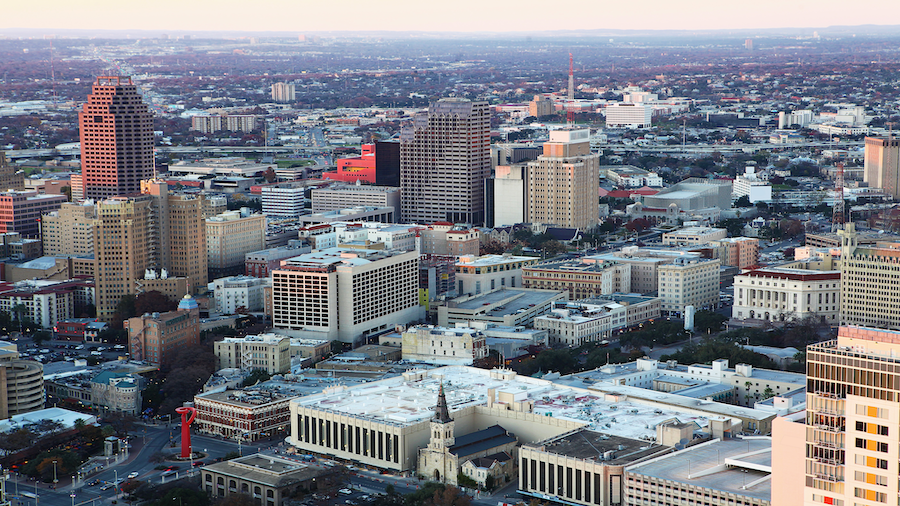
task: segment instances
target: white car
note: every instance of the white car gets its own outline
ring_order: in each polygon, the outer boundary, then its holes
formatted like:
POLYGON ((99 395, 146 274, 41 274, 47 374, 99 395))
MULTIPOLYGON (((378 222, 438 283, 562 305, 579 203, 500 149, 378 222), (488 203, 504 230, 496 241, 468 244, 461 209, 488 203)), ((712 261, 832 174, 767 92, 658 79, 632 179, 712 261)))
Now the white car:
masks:
POLYGON ((131 473, 126 477, 129 479, 133 479, 138 477, 139 476, 139 472, 135 472, 137 471, 131 473))

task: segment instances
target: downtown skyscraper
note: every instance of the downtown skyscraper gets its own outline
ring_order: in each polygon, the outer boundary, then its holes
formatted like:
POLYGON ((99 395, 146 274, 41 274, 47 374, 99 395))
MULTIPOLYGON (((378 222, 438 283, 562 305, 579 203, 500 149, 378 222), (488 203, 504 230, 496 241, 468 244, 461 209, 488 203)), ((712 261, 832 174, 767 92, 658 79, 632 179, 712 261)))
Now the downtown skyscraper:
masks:
POLYGON ((485 220, 484 183, 491 173, 490 144, 490 110, 487 102, 462 99, 443 99, 430 104, 428 112, 418 114, 411 125, 402 129, 400 152, 401 218, 403 222, 429 224, 437 222, 464 223, 481 226, 485 220))
POLYGON ((97 78, 79 116, 82 173, 79 184, 78 178, 74 178, 73 196, 98 199, 141 192, 140 182, 154 177, 153 117, 131 78, 119 76, 102 76, 97 78))

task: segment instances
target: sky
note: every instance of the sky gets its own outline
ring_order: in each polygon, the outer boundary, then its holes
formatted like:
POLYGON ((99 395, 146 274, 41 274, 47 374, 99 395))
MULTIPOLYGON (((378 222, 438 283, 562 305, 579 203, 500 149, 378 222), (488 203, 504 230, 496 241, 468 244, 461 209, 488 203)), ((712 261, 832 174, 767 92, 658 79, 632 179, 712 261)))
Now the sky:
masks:
POLYGON ((120 29, 182 31, 294 31, 298 33, 325 31, 353 31, 500 32, 509 31, 520 32, 573 29, 612 29, 707 30, 712 29, 815 28, 837 25, 900 24, 900 3, 896 0, 872 0, 856 3, 843 0, 644 0, 635 2, 624 0, 567 0, 560 2, 521 0, 240 0, 20 0, 3 2, 0 30, 12 28, 52 29, 120 29))

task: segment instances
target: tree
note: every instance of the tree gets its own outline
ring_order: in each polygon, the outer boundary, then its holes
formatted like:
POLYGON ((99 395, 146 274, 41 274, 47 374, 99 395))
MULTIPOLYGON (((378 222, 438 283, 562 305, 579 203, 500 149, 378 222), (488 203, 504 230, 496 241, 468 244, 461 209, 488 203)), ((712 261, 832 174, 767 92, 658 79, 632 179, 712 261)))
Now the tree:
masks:
POLYGON ((734 204, 735 209, 736 208, 745 208, 753 206, 750 200, 748 195, 744 195, 739 198, 738 198, 734 204))
POLYGON ((435 490, 431 498, 423 503, 426 506, 471 506, 471 500, 468 495, 463 494, 461 490, 453 486, 447 486, 440 490, 435 490))
POLYGON ((701 310, 696 312, 694 321, 696 330, 703 333, 716 332, 722 330, 722 326, 729 318, 725 316, 708 310, 701 310))
POLYGON ((275 171, 271 168, 270 168, 265 171, 263 175, 265 179, 268 183, 271 183, 275 182, 277 177, 275 171))
POLYGON ((135 315, 142 315, 148 313, 162 313, 172 311, 177 308, 177 303, 170 300, 167 296, 160 292, 155 290, 138 294, 135 298, 134 303, 134 307, 135 315))
POLYGON ((51 332, 44 330, 35 332, 32 336, 32 339, 35 345, 40 346, 43 342, 52 338, 51 332))
POLYGON ((260 382, 268 381, 272 376, 263 369, 259 368, 254 368, 251 372, 249 376, 245 379, 242 385, 244 387, 249 387, 255 385, 260 382))
POLYGON ((490 490, 488 491, 493 490, 495 484, 494 481, 494 476, 490 474, 487 475, 485 482, 485 489, 490 490))
POLYGON ((250 495, 242 493, 230 493, 230 494, 220 499, 213 503, 213 506, 255 506, 255 503, 253 499, 250 495))

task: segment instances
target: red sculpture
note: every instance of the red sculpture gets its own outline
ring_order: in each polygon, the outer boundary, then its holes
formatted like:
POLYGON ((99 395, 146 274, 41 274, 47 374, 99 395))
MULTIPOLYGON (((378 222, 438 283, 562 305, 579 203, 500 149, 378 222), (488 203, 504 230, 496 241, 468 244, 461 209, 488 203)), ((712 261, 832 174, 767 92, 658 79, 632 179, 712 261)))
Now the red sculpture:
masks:
POLYGON ((196 417, 197 410, 192 407, 179 407, 174 410, 175 412, 181 415, 181 430, 182 434, 181 449, 181 453, 180 457, 184 459, 189 459, 191 456, 191 449, 190 432, 189 427, 196 417))

